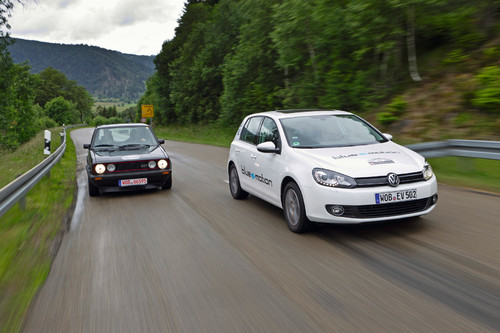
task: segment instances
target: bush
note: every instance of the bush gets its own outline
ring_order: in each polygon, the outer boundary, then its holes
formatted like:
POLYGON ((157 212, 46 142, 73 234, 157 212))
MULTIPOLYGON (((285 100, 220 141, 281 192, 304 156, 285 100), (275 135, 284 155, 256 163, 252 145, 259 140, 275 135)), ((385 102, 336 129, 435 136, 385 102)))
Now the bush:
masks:
POLYGON ((390 112, 381 112, 377 114, 377 120, 380 124, 384 125, 388 125, 393 123, 399 119, 399 118, 392 113, 390 112))
POLYGON ((98 126, 108 124, 108 119, 102 116, 96 116, 98 117, 94 118, 93 123, 94 126, 98 126))
POLYGON ((123 123, 124 121, 121 117, 115 116, 116 117, 112 117, 108 119, 108 124, 123 123))
POLYGON ((401 96, 396 96, 391 102, 391 103, 386 106, 386 113, 390 113, 396 116, 398 116, 402 115, 407 108, 407 104, 403 97, 401 96))
POLYGON ((481 69, 475 78, 478 82, 480 89, 474 93, 474 97, 471 101, 473 105, 483 110, 488 111, 500 113, 500 67, 496 66, 489 66, 481 69))
POLYGON ((42 130, 57 127, 57 124, 54 119, 51 118, 47 116, 45 116, 43 117, 38 119, 38 127, 42 130))

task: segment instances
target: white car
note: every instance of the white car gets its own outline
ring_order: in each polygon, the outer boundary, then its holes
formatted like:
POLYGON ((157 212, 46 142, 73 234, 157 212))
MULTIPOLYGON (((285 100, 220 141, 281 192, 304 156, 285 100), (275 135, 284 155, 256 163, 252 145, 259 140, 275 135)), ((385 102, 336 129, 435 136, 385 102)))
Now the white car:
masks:
POLYGON ((437 201, 437 182, 430 165, 421 155, 391 141, 392 136, 380 132, 367 122, 356 115, 345 111, 285 110, 259 113, 247 116, 241 124, 231 145, 228 162, 229 184, 231 194, 236 199, 246 198, 249 193, 283 209, 285 219, 290 230, 299 233, 307 231, 311 226, 311 222, 352 224, 406 218, 427 214, 434 209, 437 201))

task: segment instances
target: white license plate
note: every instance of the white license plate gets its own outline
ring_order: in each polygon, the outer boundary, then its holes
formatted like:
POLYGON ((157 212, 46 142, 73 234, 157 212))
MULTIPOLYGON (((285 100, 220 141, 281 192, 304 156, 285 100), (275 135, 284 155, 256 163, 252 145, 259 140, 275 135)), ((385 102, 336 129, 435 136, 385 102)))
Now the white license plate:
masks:
POLYGON ((142 185, 146 185, 147 183, 147 178, 140 178, 136 179, 129 179, 119 180, 119 186, 122 187, 131 186, 142 185))
POLYGON ((390 203, 395 202, 399 202, 404 201, 413 200, 417 199, 417 193, 416 189, 412 189, 410 190, 395 191, 391 192, 377 193, 375 194, 375 198, 376 204, 390 203))

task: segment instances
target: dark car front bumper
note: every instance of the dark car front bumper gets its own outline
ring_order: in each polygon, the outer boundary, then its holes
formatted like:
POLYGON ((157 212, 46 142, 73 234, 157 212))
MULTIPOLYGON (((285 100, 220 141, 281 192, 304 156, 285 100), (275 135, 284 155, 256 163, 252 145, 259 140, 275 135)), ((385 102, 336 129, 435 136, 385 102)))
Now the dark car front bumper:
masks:
POLYGON ((126 191, 144 189, 150 189, 162 187, 172 175, 172 169, 158 170, 149 170, 130 172, 108 173, 100 175, 95 175, 89 172, 88 168, 87 166, 87 171, 89 182, 105 192, 126 191), (147 178, 147 184, 143 185, 119 186, 119 180, 135 179, 139 178, 147 178))

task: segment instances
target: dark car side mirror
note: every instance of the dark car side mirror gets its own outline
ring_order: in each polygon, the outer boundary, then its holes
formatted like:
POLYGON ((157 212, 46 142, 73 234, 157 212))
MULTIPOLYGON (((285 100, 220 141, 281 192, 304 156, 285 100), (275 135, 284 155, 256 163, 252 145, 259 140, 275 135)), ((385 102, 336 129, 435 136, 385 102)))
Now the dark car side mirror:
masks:
POLYGON ((90 144, 83 144, 83 148, 85 149, 89 149, 90 148, 90 144))
POLYGON ((164 139, 160 139, 158 140, 160 144, 164 144, 165 142, 165 140, 164 139))

